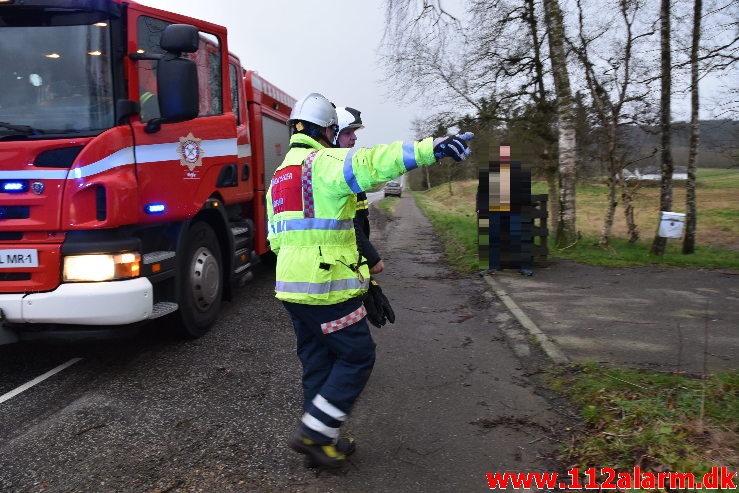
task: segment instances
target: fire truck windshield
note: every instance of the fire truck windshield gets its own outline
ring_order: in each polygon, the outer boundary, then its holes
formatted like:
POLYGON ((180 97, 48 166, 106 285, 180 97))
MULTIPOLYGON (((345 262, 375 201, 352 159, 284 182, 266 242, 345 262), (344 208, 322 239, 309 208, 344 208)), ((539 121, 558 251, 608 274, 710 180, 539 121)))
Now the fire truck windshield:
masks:
POLYGON ((6 124, 0 127, 0 139, 19 136, 46 135, 61 134, 98 132, 114 126, 114 108, 110 51, 110 32, 107 21, 89 25, 31 26, 3 26, 0 30, 0 86, 0 120, 6 124))

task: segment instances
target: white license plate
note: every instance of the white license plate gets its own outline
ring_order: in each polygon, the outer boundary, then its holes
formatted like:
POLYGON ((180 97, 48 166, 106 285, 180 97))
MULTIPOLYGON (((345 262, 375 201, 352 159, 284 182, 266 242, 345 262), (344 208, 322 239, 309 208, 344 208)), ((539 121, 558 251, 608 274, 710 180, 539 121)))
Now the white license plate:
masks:
POLYGON ((0 250, 0 268, 13 268, 34 267, 38 267, 38 252, 34 249, 16 249, 6 250, 0 250))

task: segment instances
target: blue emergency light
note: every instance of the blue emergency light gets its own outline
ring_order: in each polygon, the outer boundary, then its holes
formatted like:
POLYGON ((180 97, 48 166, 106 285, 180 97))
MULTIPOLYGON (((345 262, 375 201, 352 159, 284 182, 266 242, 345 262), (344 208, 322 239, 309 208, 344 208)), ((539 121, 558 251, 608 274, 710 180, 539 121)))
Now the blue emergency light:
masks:
POLYGON ((145 212, 148 214, 158 214, 163 213, 166 209, 165 205, 161 203, 154 203, 150 204, 145 205, 145 212))
POLYGON ((28 190, 29 185, 27 180, 3 180, 0 184, 0 191, 7 193, 22 193, 28 190))

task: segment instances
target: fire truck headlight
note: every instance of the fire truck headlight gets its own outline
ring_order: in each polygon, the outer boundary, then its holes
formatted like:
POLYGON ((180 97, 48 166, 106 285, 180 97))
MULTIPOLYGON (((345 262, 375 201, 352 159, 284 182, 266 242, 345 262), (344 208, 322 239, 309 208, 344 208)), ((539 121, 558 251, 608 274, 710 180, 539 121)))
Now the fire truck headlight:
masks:
POLYGON ((68 256, 64 258, 64 265, 63 278, 65 282, 96 282, 138 277, 140 273, 140 253, 122 253, 120 254, 99 254, 68 256))

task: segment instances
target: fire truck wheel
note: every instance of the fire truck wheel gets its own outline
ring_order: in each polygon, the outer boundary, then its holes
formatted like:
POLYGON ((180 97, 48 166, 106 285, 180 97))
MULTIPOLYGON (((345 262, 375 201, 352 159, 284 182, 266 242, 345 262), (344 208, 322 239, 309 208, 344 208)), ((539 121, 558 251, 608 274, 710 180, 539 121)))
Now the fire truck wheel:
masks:
POLYGON ((221 251, 213 229, 206 222, 196 222, 190 228, 186 236, 186 243, 183 249, 184 257, 181 266, 181 293, 179 303, 180 332, 186 337, 191 338, 199 337, 206 333, 217 318, 221 307, 223 284, 221 251))

